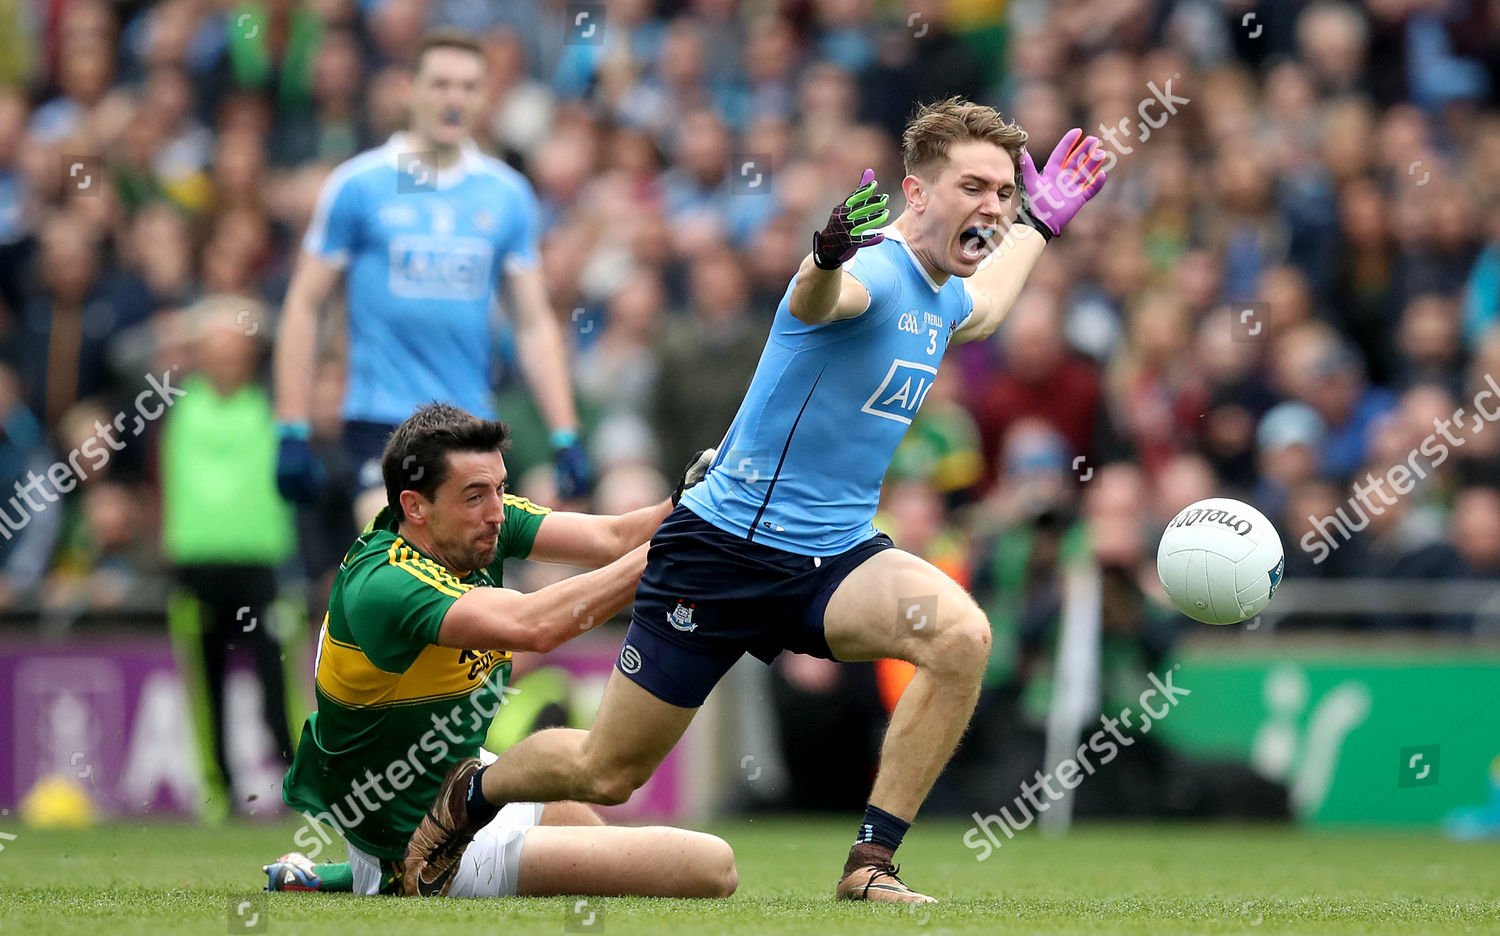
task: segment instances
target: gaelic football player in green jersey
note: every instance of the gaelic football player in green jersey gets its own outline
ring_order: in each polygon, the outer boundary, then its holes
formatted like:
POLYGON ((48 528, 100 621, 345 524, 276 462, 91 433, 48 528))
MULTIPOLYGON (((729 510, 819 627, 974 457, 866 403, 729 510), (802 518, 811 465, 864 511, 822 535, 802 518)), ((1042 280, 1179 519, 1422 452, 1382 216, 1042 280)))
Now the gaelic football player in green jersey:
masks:
MULTIPOLYGON (((316 677, 317 710, 307 721, 282 793, 287 804, 344 834, 350 863, 301 868, 285 859, 272 868, 272 889, 350 889, 359 894, 396 893, 408 838, 439 796, 469 796, 464 780, 472 774, 491 720, 503 703, 514 651, 549 651, 628 606, 640 576, 650 535, 709 459, 695 460, 670 501, 615 517, 553 512, 506 493, 505 426, 442 403, 423 406, 393 432, 381 459, 388 504, 348 551, 336 576, 319 644, 316 677), (593 569, 527 595, 501 587, 501 561, 522 557, 593 569), (276 870, 290 875, 279 888, 276 870)), ((698 897, 726 896, 738 880, 730 847, 715 836, 673 828, 608 828, 587 805, 518 803, 491 812, 442 889, 449 896, 628 895, 698 897)), ((293 839, 316 857, 322 832, 309 823, 293 839)))

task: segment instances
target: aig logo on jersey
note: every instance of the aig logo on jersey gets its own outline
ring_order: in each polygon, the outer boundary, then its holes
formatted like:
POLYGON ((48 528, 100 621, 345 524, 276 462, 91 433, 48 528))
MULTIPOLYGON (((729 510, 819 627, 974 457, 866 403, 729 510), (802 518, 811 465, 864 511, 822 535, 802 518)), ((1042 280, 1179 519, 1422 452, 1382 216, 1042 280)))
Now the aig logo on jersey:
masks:
POLYGON ((484 297, 489 287, 493 245, 481 238, 461 236, 439 237, 428 235, 396 235, 389 241, 390 277, 389 287, 392 294, 403 298, 472 300, 484 297))
POLYGON ((863 412, 909 425, 920 408, 935 379, 937 369, 929 365, 899 360, 893 362, 882 383, 862 407, 863 412))

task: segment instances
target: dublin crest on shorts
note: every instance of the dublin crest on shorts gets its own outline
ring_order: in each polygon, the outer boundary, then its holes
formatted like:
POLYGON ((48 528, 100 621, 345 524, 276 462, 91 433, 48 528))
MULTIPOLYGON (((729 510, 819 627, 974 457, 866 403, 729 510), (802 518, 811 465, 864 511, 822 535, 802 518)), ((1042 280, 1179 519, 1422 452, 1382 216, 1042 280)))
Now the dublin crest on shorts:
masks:
POLYGON ((674 629, 685 632, 690 632, 696 629, 697 625, 693 620, 695 605, 679 600, 676 607, 667 617, 668 622, 674 629))

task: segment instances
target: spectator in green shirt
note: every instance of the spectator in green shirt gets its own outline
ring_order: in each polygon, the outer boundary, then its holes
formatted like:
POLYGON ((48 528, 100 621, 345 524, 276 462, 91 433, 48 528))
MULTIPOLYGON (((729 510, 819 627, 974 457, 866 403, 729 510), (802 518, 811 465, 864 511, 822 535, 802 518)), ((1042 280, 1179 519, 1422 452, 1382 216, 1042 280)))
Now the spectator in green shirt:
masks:
POLYGON ((168 610, 175 648, 194 709, 195 725, 202 748, 205 783, 204 812, 209 819, 227 815, 230 772, 224 740, 224 691, 229 653, 238 646, 251 650, 263 690, 264 716, 279 757, 289 763, 292 751, 283 659, 283 636, 287 633, 273 608, 278 592, 276 569, 294 553, 293 511, 278 495, 274 481, 276 435, 269 395, 255 378, 264 348, 250 323, 265 320, 253 301, 221 296, 208 299, 187 312, 199 328, 195 349, 196 370, 176 379, 184 393, 167 413, 161 445, 162 547, 181 587, 168 610))

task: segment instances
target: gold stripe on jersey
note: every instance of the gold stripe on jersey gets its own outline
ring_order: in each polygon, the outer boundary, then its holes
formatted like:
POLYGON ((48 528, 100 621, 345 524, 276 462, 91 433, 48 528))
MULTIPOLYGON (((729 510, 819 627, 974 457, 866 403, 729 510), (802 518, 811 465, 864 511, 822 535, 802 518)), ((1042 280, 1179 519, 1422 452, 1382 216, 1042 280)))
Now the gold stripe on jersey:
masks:
POLYGON ((318 658, 316 681, 320 691, 343 706, 354 708, 377 708, 430 702, 467 695, 482 686, 495 668, 511 660, 510 651, 476 651, 430 645, 425 647, 404 673, 391 673, 376 667, 357 645, 337 640, 325 628, 318 658))
POLYGON ((456 576, 437 563, 421 555, 409 547, 401 537, 396 537, 388 551, 388 563, 407 572, 427 584, 447 595, 454 597, 460 597, 475 586, 461 582, 456 576))
POLYGON ((546 515, 552 512, 550 508, 537 505, 526 498, 507 493, 502 496, 504 506, 510 506, 534 515, 546 515))

